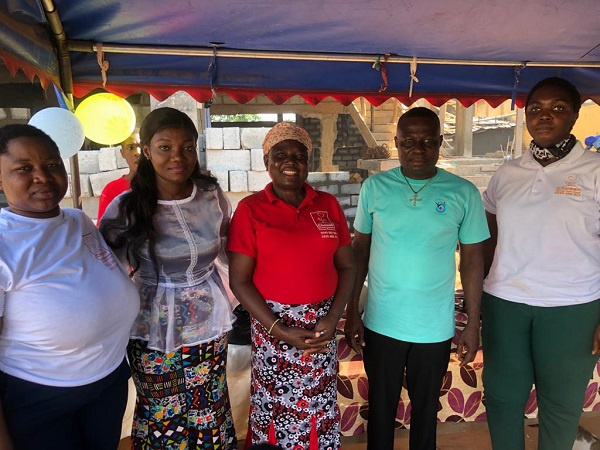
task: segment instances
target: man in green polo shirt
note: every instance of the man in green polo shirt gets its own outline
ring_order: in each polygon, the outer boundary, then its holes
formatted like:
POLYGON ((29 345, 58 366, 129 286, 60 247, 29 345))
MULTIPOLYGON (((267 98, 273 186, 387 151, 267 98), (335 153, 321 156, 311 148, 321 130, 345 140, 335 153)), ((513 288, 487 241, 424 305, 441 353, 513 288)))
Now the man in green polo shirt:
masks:
POLYGON ((408 391, 412 403, 410 442, 410 450, 435 450, 438 400, 442 381, 448 367, 451 340, 454 335, 455 246, 460 243, 460 270, 469 322, 459 338, 457 352, 462 365, 472 362, 479 346, 479 321, 483 274, 482 243, 489 235, 480 193, 472 183, 436 167, 442 140, 437 114, 426 108, 415 108, 406 112, 399 120, 395 139, 401 167, 369 177, 362 186, 356 218, 353 246, 357 261, 357 276, 354 295, 349 305, 345 332, 347 340, 354 350, 363 352, 364 363, 369 382, 368 450, 393 450, 395 418, 405 371, 408 391), (358 300, 367 272, 369 276, 368 294, 362 321, 358 309, 358 300))

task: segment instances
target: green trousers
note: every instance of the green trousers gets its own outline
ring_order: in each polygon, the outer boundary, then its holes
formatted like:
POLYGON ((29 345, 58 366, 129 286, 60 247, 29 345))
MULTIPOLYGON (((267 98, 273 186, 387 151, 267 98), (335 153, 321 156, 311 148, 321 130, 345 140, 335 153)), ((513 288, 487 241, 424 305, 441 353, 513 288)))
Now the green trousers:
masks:
POLYGON ((533 383, 537 392, 539 431, 538 450, 572 450, 584 401, 585 391, 598 357, 591 354, 595 328, 600 322, 600 300, 584 304, 561 307, 535 307, 504 300, 484 293, 482 304, 483 325, 482 330, 484 361, 484 397, 493 450, 524 450, 524 411, 533 383))

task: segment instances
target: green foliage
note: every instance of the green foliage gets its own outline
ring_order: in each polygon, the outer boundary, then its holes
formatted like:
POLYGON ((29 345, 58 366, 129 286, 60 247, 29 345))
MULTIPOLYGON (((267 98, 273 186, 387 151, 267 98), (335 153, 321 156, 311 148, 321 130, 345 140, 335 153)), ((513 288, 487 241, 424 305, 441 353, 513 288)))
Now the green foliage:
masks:
POLYGON ((245 114, 223 115, 219 115, 215 114, 211 116, 211 121, 214 122, 257 122, 261 121, 260 115, 256 114, 245 114))

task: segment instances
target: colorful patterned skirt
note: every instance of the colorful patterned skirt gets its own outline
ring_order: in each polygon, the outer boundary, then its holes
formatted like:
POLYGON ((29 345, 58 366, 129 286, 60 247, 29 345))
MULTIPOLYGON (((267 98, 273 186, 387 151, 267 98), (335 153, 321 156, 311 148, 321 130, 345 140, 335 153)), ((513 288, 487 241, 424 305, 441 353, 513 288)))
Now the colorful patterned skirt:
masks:
MULTIPOLYGON (((337 402, 337 345, 335 337, 327 344, 328 352, 303 356, 303 351, 276 339, 257 321, 252 318, 252 343, 251 400, 249 426, 249 437, 252 443, 266 442, 276 443, 285 449, 300 450, 334 450, 340 448, 340 434, 339 430, 340 414, 337 402)), ((288 305, 267 301, 268 305, 284 325, 314 329, 316 323, 328 313, 332 303, 332 298, 321 302, 304 305, 288 305)))
POLYGON ((175 351, 166 353, 148 349, 146 341, 130 340, 128 348, 128 356, 137 393, 132 432, 132 450, 159 449, 163 450, 204 449, 235 450, 237 446, 226 381, 227 340, 224 334, 215 340, 192 347, 183 347, 175 351))

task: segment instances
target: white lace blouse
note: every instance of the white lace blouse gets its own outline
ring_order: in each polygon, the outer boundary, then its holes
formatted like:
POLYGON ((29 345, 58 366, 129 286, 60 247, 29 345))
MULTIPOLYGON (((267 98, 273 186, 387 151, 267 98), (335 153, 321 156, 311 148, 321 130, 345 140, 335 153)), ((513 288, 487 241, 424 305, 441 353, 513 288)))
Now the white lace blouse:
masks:
MULTIPOLYGON (((142 247, 140 257, 141 264, 133 279, 140 293, 141 306, 139 314, 131 330, 131 338, 147 341, 150 349, 168 352, 184 346, 192 346, 212 340, 231 329, 234 318, 228 298, 214 263, 218 257, 226 261, 225 245, 226 233, 231 213, 230 204, 220 188, 206 191, 195 184, 191 196, 181 200, 165 201, 159 199, 157 211, 153 219, 156 235, 155 250, 158 274, 157 280, 155 267, 150 259, 147 243, 142 247)), ((116 217, 120 197, 116 197, 107 208, 103 220, 116 217)), ((126 265, 126 259, 123 248, 115 252, 126 265)))

